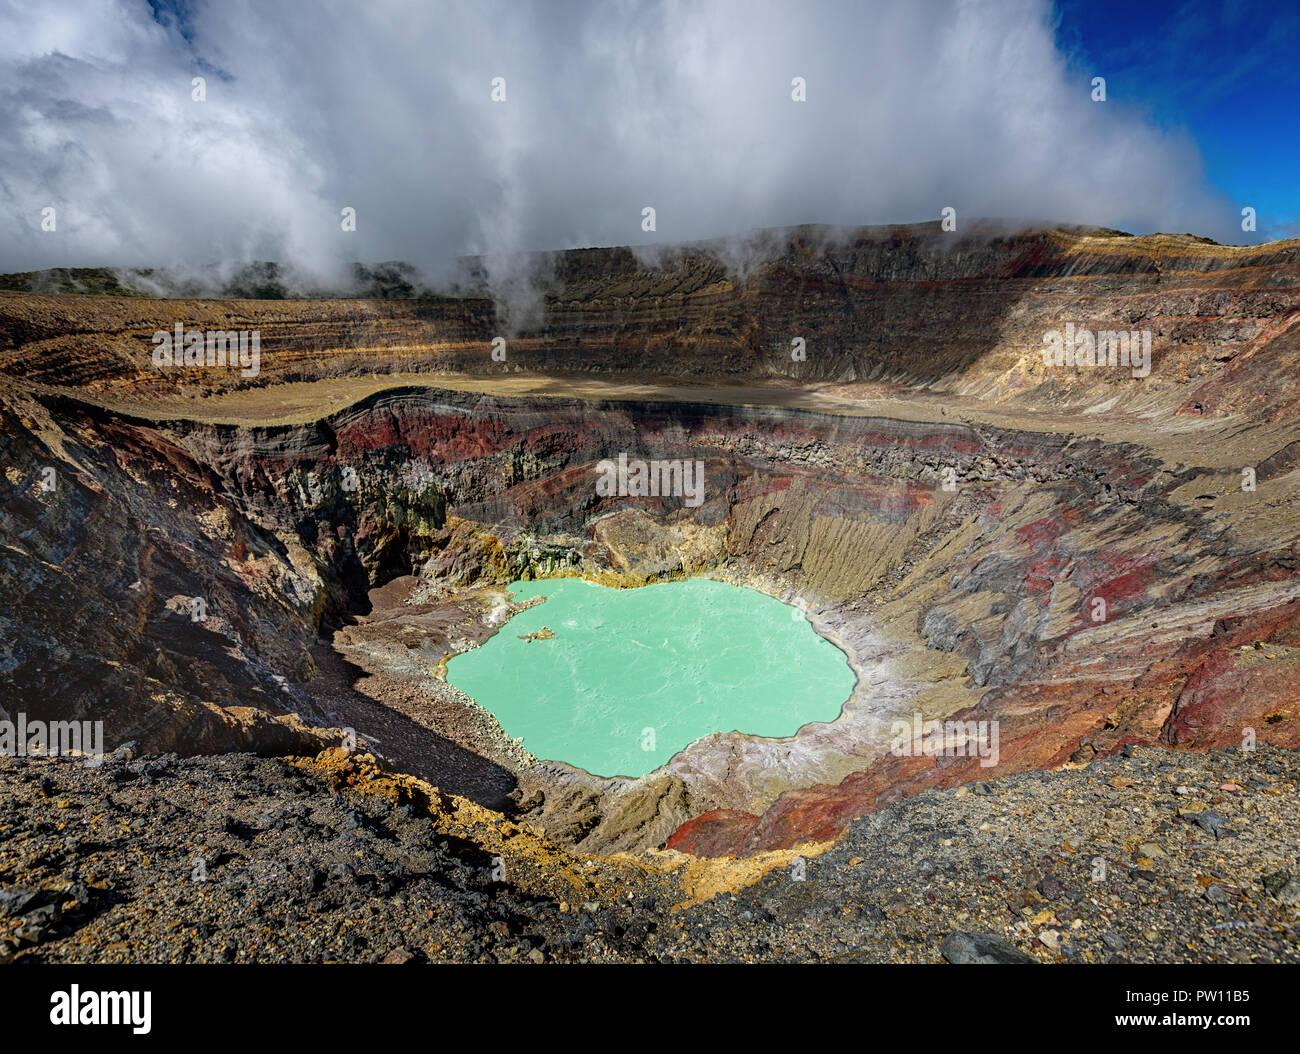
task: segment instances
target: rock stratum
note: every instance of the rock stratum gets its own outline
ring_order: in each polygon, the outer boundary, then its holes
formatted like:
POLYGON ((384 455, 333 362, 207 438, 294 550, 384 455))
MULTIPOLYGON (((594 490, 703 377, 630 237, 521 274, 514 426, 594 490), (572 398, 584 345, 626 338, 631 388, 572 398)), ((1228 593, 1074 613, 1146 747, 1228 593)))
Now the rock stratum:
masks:
MULTIPOLYGON (((925 227, 834 232, 802 227, 735 245, 698 245, 641 260, 629 250, 577 250, 549 258, 529 317, 482 294, 389 300, 188 300, 0 290, 2 719, 103 722, 106 749, 172 757, 192 779, 211 780, 223 755, 338 759, 364 754, 384 779, 417 781, 478 811, 475 845, 524 824, 556 874, 583 861, 614 861, 663 874, 663 860, 688 861, 693 901, 740 888, 873 829, 871 817, 943 794, 955 815, 974 806, 964 787, 1042 786, 1077 801, 1080 827, 1102 807, 1069 784, 1140 748, 1167 751, 1172 766, 1269 750, 1278 800, 1294 801, 1292 750, 1300 746, 1300 241, 1232 248, 1189 237, 1053 230, 949 236, 925 227), (444 679, 446 659, 494 634, 513 610, 504 583, 575 573, 616 586, 698 574, 749 585, 795 604, 847 655, 859 681, 839 718, 777 741, 717 732, 642 779, 600 779, 552 759, 535 759, 444 679), (704 462, 705 498, 601 496, 594 485, 596 463, 618 457, 704 462), (155 366, 151 337, 180 323, 187 330, 258 330, 259 369, 155 366), (1044 334, 1072 330, 1148 332, 1151 369, 1046 363, 1044 334), (998 728, 997 757, 896 749, 894 724, 998 728)), ((1296 863, 1286 808, 1271 833, 1292 855, 1258 852, 1209 885, 1241 891, 1296 863)), ((1043 907, 1003 902, 984 929, 1014 943, 1043 907)), ((1295 957, 1285 903, 1262 927, 1273 934, 1246 957, 1295 957)), ((797 889, 822 911, 839 895, 829 877, 797 889)), ((1194 900, 1197 910, 1227 911, 1237 900, 1194 900)), ((1173 796, 1162 823, 1189 824, 1173 796)), ((404 805, 428 814, 429 792, 404 805)), ((26 881, 15 863, 0 883, 26 881)))

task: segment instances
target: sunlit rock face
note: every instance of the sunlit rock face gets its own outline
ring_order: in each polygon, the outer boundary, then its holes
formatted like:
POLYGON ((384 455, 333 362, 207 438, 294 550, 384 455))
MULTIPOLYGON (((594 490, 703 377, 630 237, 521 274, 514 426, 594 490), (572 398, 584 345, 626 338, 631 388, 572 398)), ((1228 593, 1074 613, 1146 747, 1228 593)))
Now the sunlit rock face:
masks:
POLYGON ((244 390, 289 382, 403 373, 566 374, 731 381, 769 379, 845 384, 879 382, 1033 408, 1223 415, 1247 411, 1255 421, 1292 417, 1300 406, 1300 382, 1287 367, 1300 339, 1291 324, 1300 305, 1300 243, 1294 240, 1251 247, 1220 246, 1186 235, 1119 236, 1116 232, 1014 231, 976 225, 959 235, 921 226, 836 230, 814 226, 760 233, 745 247, 700 245, 643 265, 628 248, 586 249, 553 254, 533 324, 507 334, 504 362, 492 358, 493 339, 503 334, 489 289, 473 295, 402 300, 198 300, 0 292, 0 372, 62 386, 67 384, 140 405, 186 392, 244 390), (178 323, 199 330, 257 330, 260 335, 259 373, 250 379, 240 370, 161 371, 153 365, 153 335, 178 323), (1128 369, 1056 368, 1043 361, 1046 336, 1069 326, 1081 331, 1147 331, 1153 348, 1149 374, 1139 384, 1128 369))
POLYGON ((1040 232, 945 245, 923 231, 871 232, 830 243, 803 231, 741 279, 704 250, 646 269, 620 249, 563 254, 538 327, 511 339, 506 366, 491 365, 492 301, 199 302, 0 293, 2 604, 6 712, 105 721, 105 742, 192 753, 245 749, 313 753, 355 731, 382 757, 501 807, 507 798, 559 840, 597 851, 667 844, 701 854, 744 854, 835 837, 853 817, 920 790, 1087 760, 1139 741, 1202 749, 1260 742, 1300 746, 1297 397, 1300 273, 1295 242, 1238 251, 1183 238, 1132 239, 1040 232), (857 681, 841 715, 776 739, 717 732, 694 742, 642 780, 604 781, 524 757, 444 683, 439 665, 500 629, 508 581, 572 574, 617 586, 704 575, 751 586, 794 604, 849 657, 857 681), (149 333, 177 322, 261 329, 260 375, 160 372, 149 361, 149 333), (1043 334, 1067 325, 1152 331, 1150 375, 1048 365, 1043 334), (927 720, 999 723, 998 758, 893 751, 894 723, 927 720), (703 465, 703 495, 601 493, 597 465, 617 457, 703 465), (792 338, 806 340, 806 359, 790 358, 792 338))

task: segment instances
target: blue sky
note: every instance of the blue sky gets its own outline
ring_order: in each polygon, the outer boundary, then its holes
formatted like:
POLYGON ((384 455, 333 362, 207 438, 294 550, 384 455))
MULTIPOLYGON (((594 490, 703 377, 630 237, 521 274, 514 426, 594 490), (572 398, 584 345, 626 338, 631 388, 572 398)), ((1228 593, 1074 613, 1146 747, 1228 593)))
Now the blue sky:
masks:
POLYGON ((1057 44, 1082 71, 1105 77, 1110 100, 1145 107, 1151 120, 1159 126, 1186 128, 1199 146, 1208 181, 1241 204, 1257 209, 1260 234, 1266 237, 1300 237, 1300 6, 1287 0, 1278 3, 1237 0, 1059 0, 1057 44))

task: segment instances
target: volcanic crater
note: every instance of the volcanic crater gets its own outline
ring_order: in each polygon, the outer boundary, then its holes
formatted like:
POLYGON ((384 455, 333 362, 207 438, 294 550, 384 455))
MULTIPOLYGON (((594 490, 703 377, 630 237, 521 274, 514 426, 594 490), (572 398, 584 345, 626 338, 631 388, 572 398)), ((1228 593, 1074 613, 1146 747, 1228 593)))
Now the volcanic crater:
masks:
POLYGON ((1300 241, 1233 249, 1189 237, 1059 229, 949 236, 927 226, 838 232, 807 228, 771 233, 762 262, 739 275, 712 245, 689 246, 650 266, 625 249, 557 253, 538 318, 509 336, 505 363, 491 358, 497 313, 489 294, 399 299, 199 300, 78 295, 68 284, 0 292, 4 711, 44 720, 103 720, 107 742, 151 753, 309 755, 340 745, 539 831, 547 841, 585 855, 661 850, 737 860, 835 841, 856 818, 920 793, 1028 771, 1080 767, 1140 743, 1200 751, 1252 742, 1300 747, 1300 241), (515 610, 507 583, 568 576, 620 587, 697 576, 748 586, 795 605, 846 655, 858 680, 839 716, 774 740, 720 730, 694 742, 646 777, 606 779, 528 752, 445 678, 448 659, 489 639, 515 610), (1154 351, 1148 377, 1120 368, 1062 369, 1044 361, 1043 334, 1066 326, 1149 331, 1154 351), (191 328, 260 331, 260 371, 154 367, 150 337, 179 323, 191 328), (704 500, 598 494, 595 466, 616 456, 704 463, 704 500), (891 752, 894 722, 998 722, 998 757, 932 756, 891 752))

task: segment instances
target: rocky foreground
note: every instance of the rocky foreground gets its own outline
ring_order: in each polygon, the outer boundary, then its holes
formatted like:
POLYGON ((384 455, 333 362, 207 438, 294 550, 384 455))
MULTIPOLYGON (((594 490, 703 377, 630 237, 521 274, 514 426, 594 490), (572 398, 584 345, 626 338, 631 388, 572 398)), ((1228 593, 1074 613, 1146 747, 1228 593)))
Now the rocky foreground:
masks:
POLYGON ((514 962, 779 961, 1300 962, 1300 795, 1300 754, 1263 746, 1201 753, 1137 747, 1074 769, 1020 774, 950 790, 930 790, 854 821, 839 842, 753 860, 703 860, 668 851, 584 857, 556 848, 531 828, 338 749, 310 759, 142 756, 122 747, 95 769, 76 759, 0 759, 0 959, 24 962, 514 962))

